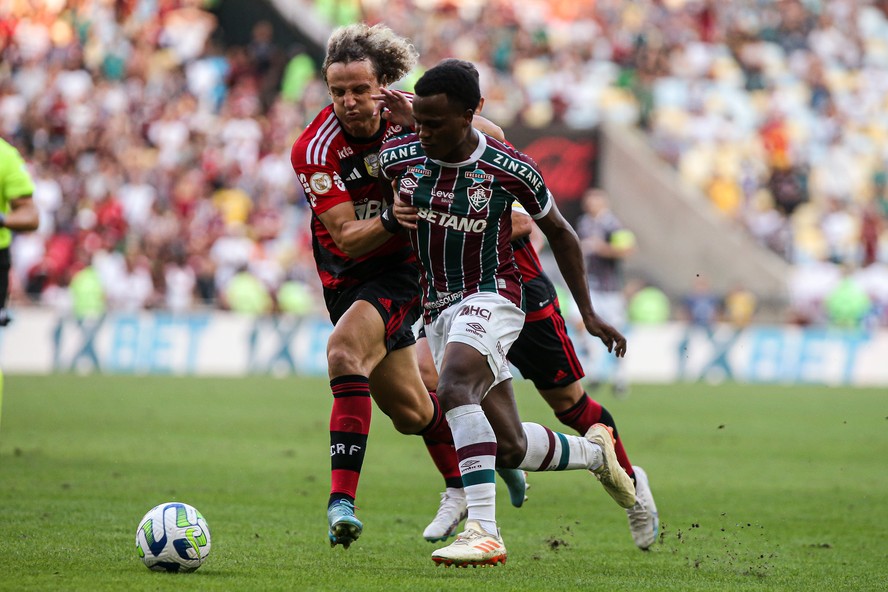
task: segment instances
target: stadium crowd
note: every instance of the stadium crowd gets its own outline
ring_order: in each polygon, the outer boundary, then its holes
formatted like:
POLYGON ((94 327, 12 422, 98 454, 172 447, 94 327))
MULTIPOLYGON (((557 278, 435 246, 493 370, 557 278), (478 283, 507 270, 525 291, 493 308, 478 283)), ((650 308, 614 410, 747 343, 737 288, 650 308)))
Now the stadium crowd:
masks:
MULTIPOLYGON (((888 321, 888 2, 769 0, 721 4, 710 0, 572 0, 546 1, 362 0, 363 20, 386 23, 415 42, 426 67, 451 54, 475 62, 480 70, 487 117, 505 126, 518 120, 535 127, 558 122, 587 129, 606 119, 645 129, 655 150, 720 210, 794 265, 790 286, 792 318, 800 323, 888 321), (841 318, 827 304, 835 290, 856 291, 860 309, 841 318)), ((255 25, 249 45, 225 48, 218 42, 216 17, 198 0, 12 0, 0 18, 0 135, 22 149, 34 177, 42 224, 36 234, 18 236, 13 246, 14 294, 70 310, 78 296, 75 276, 84 269, 93 274, 109 309, 223 307, 254 312, 315 310, 317 282, 310 250, 306 207, 289 163, 289 146, 310 115, 328 101, 315 67, 303 52, 274 45, 268 24, 255 25)))

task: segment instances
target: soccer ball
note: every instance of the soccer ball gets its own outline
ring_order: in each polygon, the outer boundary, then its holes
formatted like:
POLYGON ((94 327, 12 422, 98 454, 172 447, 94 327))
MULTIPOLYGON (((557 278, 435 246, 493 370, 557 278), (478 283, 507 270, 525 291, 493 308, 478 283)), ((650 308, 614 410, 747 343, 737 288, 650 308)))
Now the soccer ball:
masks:
POLYGON ((168 502, 154 507, 142 519, 138 527, 135 540, 137 553, 147 567, 156 571, 179 572, 191 572, 200 567, 209 554, 211 547, 211 538, 208 526, 200 512, 190 505, 178 502, 168 502))

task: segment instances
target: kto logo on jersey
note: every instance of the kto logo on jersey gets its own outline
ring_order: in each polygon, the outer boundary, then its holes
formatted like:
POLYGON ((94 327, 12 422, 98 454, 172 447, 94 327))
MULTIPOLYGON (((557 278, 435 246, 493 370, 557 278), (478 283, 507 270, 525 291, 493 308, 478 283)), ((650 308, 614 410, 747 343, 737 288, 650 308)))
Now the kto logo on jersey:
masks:
POLYGON ((475 316, 483 318, 486 320, 490 320, 491 314, 489 310, 477 306, 471 305, 464 305, 460 310, 458 316, 475 316))
POLYGON ((354 155, 354 150, 350 146, 346 146, 346 147, 339 149, 336 151, 338 158, 343 159, 348 157, 354 155))

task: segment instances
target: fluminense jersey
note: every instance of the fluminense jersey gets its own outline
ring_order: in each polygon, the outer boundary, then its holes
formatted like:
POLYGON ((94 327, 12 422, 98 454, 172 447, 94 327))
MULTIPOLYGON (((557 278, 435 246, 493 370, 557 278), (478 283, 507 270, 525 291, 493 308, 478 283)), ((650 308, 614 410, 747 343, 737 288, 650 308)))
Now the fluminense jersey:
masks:
POLYGON ((476 130, 479 137, 478 146, 466 161, 459 163, 445 163, 428 158, 421 147, 417 135, 412 133, 385 142, 380 153, 380 163, 384 177, 397 180, 397 189, 400 199, 418 209, 417 229, 409 233, 411 243, 419 259, 422 270, 424 318, 428 323, 443 309, 476 292, 495 292, 522 306, 521 278, 510 243, 512 202, 518 200, 535 220, 545 216, 552 205, 551 197, 541 175, 530 157, 476 130))
POLYGON ((334 206, 346 202, 353 202, 356 219, 368 219, 378 216, 387 205, 380 187, 378 153, 383 141, 392 136, 404 132, 400 126, 390 125, 384 119, 378 135, 368 139, 353 138, 346 133, 334 113, 332 105, 327 105, 309 125, 294 143, 291 152, 291 162, 305 193, 312 211, 312 242, 318 273, 325 288, 340 289, 356 285, 385 273, 394 266, 416 261, 405 235, 395 235, 380 247, 361 257, 354 259, 350 258, 339 249, 318 216, 334 206))

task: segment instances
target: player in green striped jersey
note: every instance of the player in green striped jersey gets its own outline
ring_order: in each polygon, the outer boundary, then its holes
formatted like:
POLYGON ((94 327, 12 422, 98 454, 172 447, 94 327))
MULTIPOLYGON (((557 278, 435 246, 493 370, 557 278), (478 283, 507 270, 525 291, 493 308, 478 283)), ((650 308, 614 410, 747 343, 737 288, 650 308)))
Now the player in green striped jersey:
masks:
POLYGON ((427 339, 440 374, 438 394, 452 430, 468 505, 466 529, 453 544, 432 553, 433 561, 447 565, 481 565, 505 563, 506 551, 496 524, 494 465, 537 471, 587 468, 594 472, 610 495, 624 508, 635 504, 634 485, 615 457, 612 434, 601 423, 591 427, 585 438, 558 433, 535 423, 521 423, 513 397, 506 354, 523 327, 521 277, 514 260, 511 244, 511 204, 516 198, 536 221, 551 244, 561 271, 579 307, 586 328, 618 356, 625 355, 626 339, 594 312, 586 285, 582 256, 576 234, 557 209, 533 161, 516 150, 473 129, 472 120, 481 95, 477 79, 457 64, 440 64, 425 73, 416 84, 413 106, 416 132, 387 141, 379 154, 383 174, 394 181, 398 199, 418 209, 416 223, 408 225, 410 239, 422 269, 424 320, 427 339))

